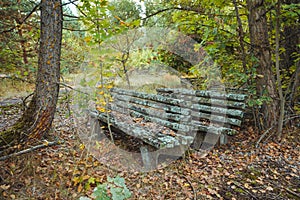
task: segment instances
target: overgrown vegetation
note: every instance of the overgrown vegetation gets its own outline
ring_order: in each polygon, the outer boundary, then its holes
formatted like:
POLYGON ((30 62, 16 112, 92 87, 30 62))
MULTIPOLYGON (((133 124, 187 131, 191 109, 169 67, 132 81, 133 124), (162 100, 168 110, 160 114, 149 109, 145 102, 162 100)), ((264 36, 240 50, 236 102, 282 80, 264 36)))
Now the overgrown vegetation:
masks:
POLYGON ((0 4, 0 84, 1 102, 4 98, 21 97, 27 100, 28 95, 33 92, 33 83, 44 83, 47 79, 37 75, 38 65, 47 67, 44 74, 55 63, 62 76, 46 87, 36 87, 32 103, 22 105, 19 111, 28 110, 24 114, 12 115, 9 108, 1 109, 0 144, 6 144, 3 134, 20 116, 25 117, 34 112, 36 116, 30 119, 27 128, 40 122, 39 128, 15 138, 12 133, 7 138, 16 139, 15 145, 0 145, 1 153, 12 153, 33 145, 27 141, 38 143, 45 139, 62 138, 68 142, 60 148, 54 147, 24 156, 3 161, 3 170, 0 174, 0 192, 3 197, 9 199, 25 198, 60 199, 68 198, 77 199, 81 196, 88 198, 123 198, 144 199, 190 198, 243 198, 264 199, 268 198, 299 199, 299 155, 300 72, 299 2, 294 0, 233 1, 209 0, 171 0, 167 1, 153 0, 136 1, 130 0, 117 1, 93 0, 64 1, 62 5, 64 26, 62 44, 40 48, 46 42, 41 38, 40 21, 40 3, 33 1, 2 0, 0 4), (232 146, 221 147, 210 153, 207 159, 199 158, 193 153, 163 170, 159 170, 147 175, 120 173, 127 180, 117 177, 118 173, 106 168, 89 156, 83 157, 84 147, 78 139, 74 139, 76 130, 70 122, 65 122, 71 119, 70 100, 67 95, 68 112, 56 112, 56 123, 48 136, 53 115, 56 102, 51 106, 51 111, 42 116, 51 120, 40 119, 39 115, 46 106, 42 104, 57 97, 58 86, 74 90, 74 98, 82 99, 80 106, 85 109, 92 100, 94 108, 102 112, 110 112, 104 107, 110 99, 109 89, 115 85, 152 93, 156 87, 176 87, 181 86, 180 78, 184 78, 193 84, 194 89, 209 89, 221 84, 228 91, 249 94, 247 115, 251 120, 241 131, 242 136, 233 141, 232 146), (141 45, 140 39, 143 35, 158 40, 164 40, 162 32, 154 34, 150 30, 172 30, 187 37, 180 37, 169 50, 162 45, 141 45), (52 56, 44 57, 55 47, 60 62, 51 63, 52 56), (43 95, 41 91, 51 90, 57 88, 52 96, 43 95), (66 85, 72 82, 67 77, 75 77, 75 87, 66 85), (71 11, 69 5, 76 7, 77 12, 71 11), (148 83, 143 82, 147 78, 153 81, 148 83), (34 132, 29 141, 25 138, 34 132), (187 48, 187 44, 193 44, 191 48, 187 48), (170 189, 175 185, 176 190, 170 189))

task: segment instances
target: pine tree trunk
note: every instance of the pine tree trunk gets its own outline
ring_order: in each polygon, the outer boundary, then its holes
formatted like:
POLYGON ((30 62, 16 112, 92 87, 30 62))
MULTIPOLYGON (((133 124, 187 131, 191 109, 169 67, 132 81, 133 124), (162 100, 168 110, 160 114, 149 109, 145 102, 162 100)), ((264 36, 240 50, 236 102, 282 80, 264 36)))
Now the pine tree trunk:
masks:
POLYGON ((257 61, 253 66, 256 67, 258 76, 257 77, 256 88, 258 97, 266 96, 270 97, 270 101, 264 103, 260 112, 263 114, 261 121, 263 122, 263 127, 266 128, 271 126, 276 123, 278 115, 278 97, 275 83, 275 79, 274 74, 272 70, 271 49, 269 41, 268 28, 266 13, 265 5, 264 4, 264 0, 247 0, 247 3, 249 11, 249 16, 248 16, 252 54, 253 54, 257 61))
POLYGON ((38 66, 38 71, 35 92, 27 110, 24 113, 22 117, 11 130, 1 133, 0 134, 0 147, 14 142, 19 142, 25 140, 39 139, 49 131, 55 114, 59 90, 60 72, 60 59, 61 51, 62 29, 62 13, 61 0, 42 0, 41 5, 41 29, 40 44, 38 66))

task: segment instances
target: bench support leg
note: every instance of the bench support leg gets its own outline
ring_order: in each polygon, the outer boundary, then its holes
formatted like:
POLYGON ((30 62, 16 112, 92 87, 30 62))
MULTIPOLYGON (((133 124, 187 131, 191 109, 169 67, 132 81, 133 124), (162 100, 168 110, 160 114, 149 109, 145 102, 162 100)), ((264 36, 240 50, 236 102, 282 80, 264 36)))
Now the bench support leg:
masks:
POLYGON ((227 134, 221 134, 220 137, 219 141, 220 139, 220 145, 224 145, 228 143, 228 138, 227 134))
POLYGON ((157 167, 157 162, 158 162, 157 160, 158 156, 154 153, 153 152, 149 152, 149 151, 146 146, 141 146, 140 149, 141 154, 143 163, 145 170, 149 170, 154 169, 157 167))

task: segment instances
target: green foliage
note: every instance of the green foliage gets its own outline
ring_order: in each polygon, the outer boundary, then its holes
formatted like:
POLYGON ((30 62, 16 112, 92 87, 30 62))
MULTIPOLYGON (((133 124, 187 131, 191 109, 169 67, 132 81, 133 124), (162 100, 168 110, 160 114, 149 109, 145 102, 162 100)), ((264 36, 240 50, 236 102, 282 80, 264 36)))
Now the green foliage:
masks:
POLYGON ((0 13, 1 17, 0 30, 0 73, 7 73, 14 74, 15 72, 19 72, 19 76, 27 77, 28 75, 32 76, 33 72, 35 72, 37 60, 37 48, 39 36, 38 23, 38 16, 34 13, 25 21, 27 22, 22 23, 23 20, 34 7, 36 3, 29 1, 23 1, 19 2, 15 1, 5 0, 1 2, 1 8, 0 13))
MULTIPOLYGON (((127 186, 126 186, 124 178, 122 178, 118 176, 114 177, 116 178, 107 177, 107 182, 102 184, 100 184, 95 188, 93 193, 92 195, 95 200, 111 200, 109 199, 116 200, 120 200, 129 199, 127 198, 131 197, 131 193, 127 186)), ((80 200, 90 200, 90 198, 85 197, 81 197, 80 200)))
POLYGON ((80 67, 84 60, 85 55, 87 51, 87 47, 85 46, 83 41, 83 37, 79 35, 80 36, 77 35, 73 32, 67 31, 63 31, 62 47, 61 54, 61 72, 63 75, 71 73, 76 73, 78 72, 80 67))
POLYGON ((120 19, 121 20, 124 22, 129 23, 133 21, 137 20, 141 17, 139 16, 142 11, 142 10, 141 6, 136 4, 134 1, 130 0, 123 0, 121 1, 117 0, 113 0, 115 1, 111 1, 110 4, 113 8, 110 13, 111 16, 113 17, 111 21, 116 25, 120 23, 120 19))
POLYGON ((110 23, 107 14, 112 8, 106 0, 101 1, 95 0, 83 0, 79 6, 79 8, 83 14, 80 18, 80 20, 83 24, 88 30, 88 34, 85 39, 86 42, 91 45, 94 44, 100 44, 107 38, 112 34, 112 31, 110 23))

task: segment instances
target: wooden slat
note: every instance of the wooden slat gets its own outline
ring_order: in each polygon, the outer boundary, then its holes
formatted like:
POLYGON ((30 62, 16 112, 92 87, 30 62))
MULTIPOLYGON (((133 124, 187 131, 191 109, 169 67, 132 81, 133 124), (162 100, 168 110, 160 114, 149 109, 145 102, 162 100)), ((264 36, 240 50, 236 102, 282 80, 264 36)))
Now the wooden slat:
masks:
POLYGON ((217 115, 205 113, 196 111, 192 111, 191 116, 194 118, 198 119, 198 122, 201 119, 206 119, 212 122, 215 122, 222 123, 235 126, 239 126, 241 125, 241 121, 240 119, 236 119, 231 117, 217 115))
POLYGON ((193 127, 192 124, 177 123, 164 120, 154 116, 150 116, 134 111, 132 111, 131 114, 132 114, 136 117, 142 117, 147 121, 155 122, 156 123, 161 125, 172 129, 178 131, 187 133, 193 131, 193 127))
POLYGON ((193 90, 181 89, 163 88, 159 88, 158 87, 157 92, 162 93, 171 93, 188 95, 200 97, 209 97, 219 99, 225 99, 237 101, 245 101, 247 96, 247 95, 242 94, 224 93, 214 91, 202 90, 193 90))
POLYGON ((212 113, 220 115, 226 115, 231 116, 238 117, 242 118, 244 114, 244 112, 240 110, 233 109, 229 109, 218 107, 207 106, 207 105, 194 104, 190 107, 193 109, 197 111, 202 112, 212 113))
POLYGON ((121 95, 116 94, 112 94, 114 101, 122 101, 126 104, 130 104, 132 103, 136 104, 150 107, 163 110, 167 112, 177 113, 183 115, 189 116, 190 114, 190 109, 187 109, 183 107, 177 106, 172 106, 168 104, 165 104, 161 102, 157 102, 150 100, 137 98, 133 96, 127 96, 123 94, 121 95))
POLYGON ((193 137, 189 136, 179 135, 179 134, 174 137, 164 134, 151 131, 144 127, 139 126, 136 124, 129 124, 125 122, 117 121, 115 120, 113 116, 109 116, 109 117, 104 113, 99 113, 96 111, 91 111, 90 114, 91 116, 100 120, 103 122, 108 123, 108 119, 109 119, 109 123, 116 128, 120 129, 123 132, 134 137, 138 138, 155 147, 160 149, 167 148, 173 148, 177 146, 184 145, 189 145, 193 142, 193 137))
POLYGON ((239 102, 231 100, 218 99, 214 99, 210 97, 200 97, 182 94, 172 93, 171 94, 167 93, 160 93, 161 95, 166 96, 171 98, 182 99, 180 100, 190 101, 193 103, 197 103, 202 104, 216 106, 220 107, 224 107, 240 109, 245 109, 246 105, 244 102, 239 102))
POLYGON ((111 92, 114 93, 121 95, 129 96, 133 97, 137 97, 143 99, 151 100, 156 102, 160 102, 166 104, 174 105, 179 106, 183 104, 184 104, 184 100, 181 100, 167 97, 160 95, 144 93, 145 92, 138 92, 130 90, 126 90, 117 88, 113 88, 112 87, 111 92))
POLYGON ((129 104, 123 105, 125 104, 124 103, 120 101, 118 102, 114 102, 115 106, 122 108, 122 106, 124 111, 124 105, 127 110, 127 114, 129 113, 128 110, 128 109, 131 110, 138 112, 142 114, 160 118, 166 120, 170 120, 178 122, 187 122, 191 120, 191 116, 179 115, 181 114, 168 113, 163 110, 153 109, 141 106, 129 104))
POLYGON ((217 127, 212 124, 213 125, 208 124, 204 124, 201 122, 197 121, 193 121, 192 123, 196 128, 198 130, 204 132, 212 133, 217 134, 225 134, 232 135, 236 134, 237 131, 233 129, 224 127, 217 127))
POLYGON ((184 122, 190 122, 191 118, 192 117, 200 120, 201 119, 206 119, 213 122, 217 122, 236 126, 240 126, 241 124, 241 120, 239 119, 232 118, 225 116, 216 115, 212 113, 206 113, 193 110, 189 112, 191 114, 189 115, 183 115, 170 113, 166 113, 163 109, 162 112, 159 112, 149 108, 143 107, 139 107, 136 105, 129 104, 124 102, 125 101, 116 101, 111 105, 110 109, 115 110, 122 113, 127 114, 129 113, 128 109, 133 110, 139 112, 142 114, 147 115, 147 114, 153 116, 158 117, 162 119, 169 120, 174 120, 174 121, 183 123, 184 122))

